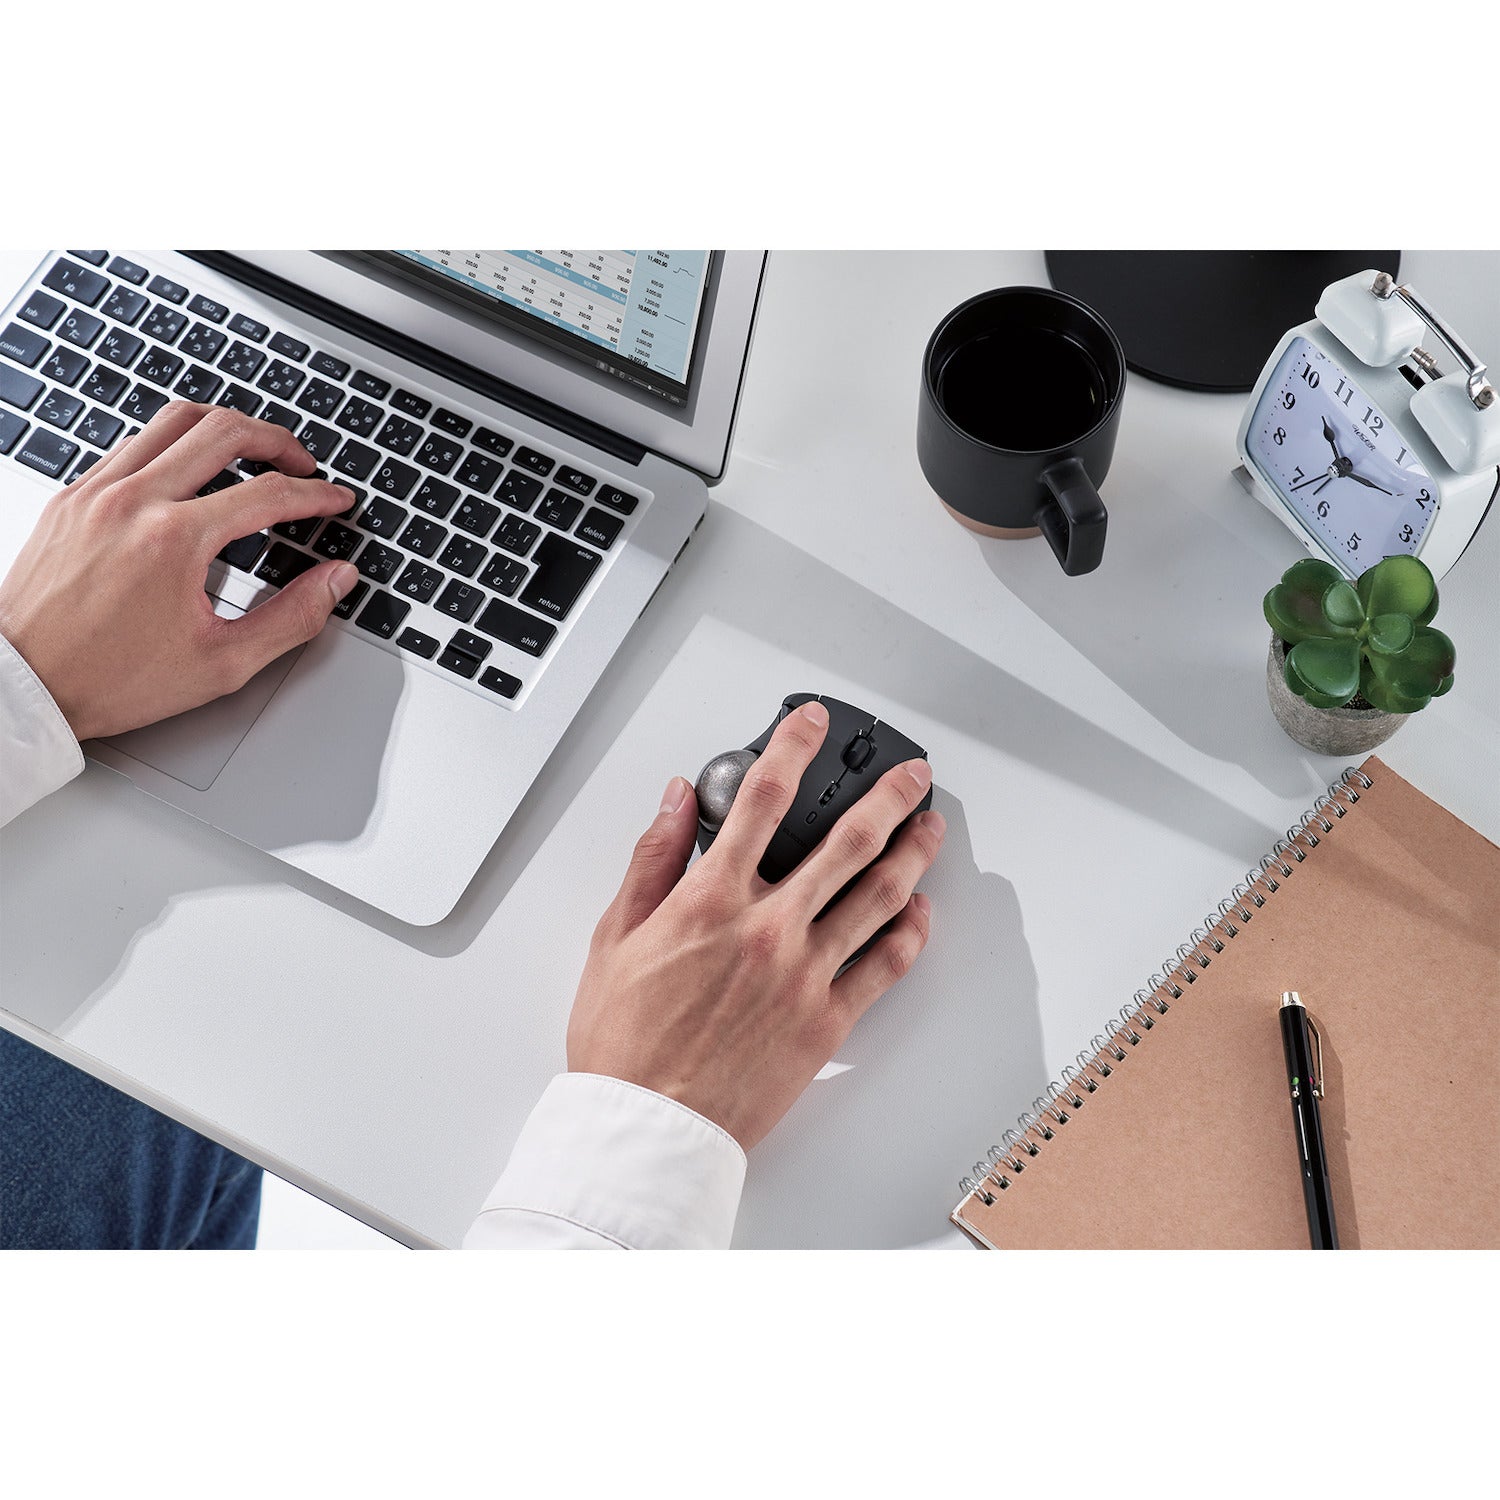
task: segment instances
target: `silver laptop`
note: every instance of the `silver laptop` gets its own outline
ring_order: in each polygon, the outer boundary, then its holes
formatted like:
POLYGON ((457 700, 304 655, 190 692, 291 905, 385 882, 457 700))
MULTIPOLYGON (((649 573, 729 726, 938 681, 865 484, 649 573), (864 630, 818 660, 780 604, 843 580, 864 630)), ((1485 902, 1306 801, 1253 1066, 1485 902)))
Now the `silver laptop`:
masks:
MULTIPOLYGON (((432 250, 332 253, 61 251, 35 265, 5 256, 14 294, 0 323, 0 572, 9 567, 47 499, 176 397, 226 405, 286 426, 357 500, 344 516, 289 524, 230 543, 212 564, 205 585, 221 615, 243 614, 321 558, 352 559, 362 580, 318 639, 275 662, 238 693, 196 711, 85 749, 147 792, 407 922, 427 926, 447 915, 706 512, 707 486, 724 475, 766 258, 760 252, 432 250)), ((254 464, 222 472, 205 491, 241 483, 254 464)))

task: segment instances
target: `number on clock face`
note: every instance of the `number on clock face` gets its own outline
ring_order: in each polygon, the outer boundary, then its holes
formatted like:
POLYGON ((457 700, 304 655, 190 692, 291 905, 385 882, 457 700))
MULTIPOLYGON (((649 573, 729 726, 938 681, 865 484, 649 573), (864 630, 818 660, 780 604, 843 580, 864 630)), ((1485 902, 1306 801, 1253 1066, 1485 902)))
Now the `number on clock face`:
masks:
POLYGON ((1326 552, 1355 576, 1387 554, 1419 552, 1435 508, 1432 478, 1408 448, 1398 427, 1368 398, 1338 364, 1309 341, 1298 336, 1288 346, 1263 392, 1246 441, 1261 474, 1326 552))

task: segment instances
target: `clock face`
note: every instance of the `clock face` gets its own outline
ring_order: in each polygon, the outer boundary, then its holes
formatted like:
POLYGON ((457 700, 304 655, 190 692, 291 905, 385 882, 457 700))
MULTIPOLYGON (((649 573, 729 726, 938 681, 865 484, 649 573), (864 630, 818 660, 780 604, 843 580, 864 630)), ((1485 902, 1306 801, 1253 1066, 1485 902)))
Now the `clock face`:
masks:
POLYGON ((1264 388, 1245 442, 1263 477, 1329 555, 1354 577, 1386 555, 1419 552, 1438 504, 1436 486, 1392 420, 1364 394, 1342 367, 1315 345, 1300 336, 1292 340, 1264 388))

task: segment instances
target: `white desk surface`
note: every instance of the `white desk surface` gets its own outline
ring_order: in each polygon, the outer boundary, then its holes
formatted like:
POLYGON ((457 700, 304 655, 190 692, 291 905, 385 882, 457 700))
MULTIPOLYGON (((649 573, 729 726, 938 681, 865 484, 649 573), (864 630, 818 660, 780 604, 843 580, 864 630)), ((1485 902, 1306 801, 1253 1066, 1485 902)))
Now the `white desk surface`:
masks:
MULTIPOLYGON (((746 1246, 897 1246, 958 1241, 946 1221, 960 1177, 1343 768, 1288 741, 1266 706, 1261 595, 1300 551, 1288 532, 1230 478, 1241 397, 1187 394, 1132 376, 1106 499, 1112 517, 1105 562, 1094 576, 1065 580, 1044 543, 979 540, 945 516, 922 479, 913 449, 919 360, 930 328, 951 305, 991 285, 1046 282, 1040 253, 773 255, 733 460, 700 532, 450 919, 431 930, 408 929, 158 804, 97 765, 5 833, 1 1022, 408 1243, 457 1244, 547 1078, 564 1066, 564 1024, 591 929, 668 780, 763 729, 785 692, 826 690, 872 707, 928 747, 949 839, 932 875, 933 941, 914 973, 864 1019, 836 1061, 753 1155, 736 1240, 746 1246)), ((1457 686, 1378 752, 1398 771, 1488 836, 1500 840, 1500 670, 1494 653, 1500 520, 1493 517, 1444 584, 1440 623, 1459 644, 1457 686)), ((1500 254, 1409 253, 1402 272, 1500 364, 1500 254)))

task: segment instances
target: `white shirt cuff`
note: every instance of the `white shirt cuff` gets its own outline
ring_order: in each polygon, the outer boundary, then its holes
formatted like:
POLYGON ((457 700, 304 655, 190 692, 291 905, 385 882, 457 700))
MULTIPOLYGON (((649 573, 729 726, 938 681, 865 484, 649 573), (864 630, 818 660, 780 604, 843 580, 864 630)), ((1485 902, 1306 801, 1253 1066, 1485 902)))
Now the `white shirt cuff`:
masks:
POLYGON ((5 638, 0 636, 0 827, 82 772, 85 762, 79 745, 55 701, 28 664, 5 638))
POLYGON ((554 1078, 527 1120, 505 1170, 465 1238, 464 1248, 729 1248, 746 1169, 745 1153, 727 1132, 680 1103, 634 1084, 596 1074, 568 1073, 554 1078))

